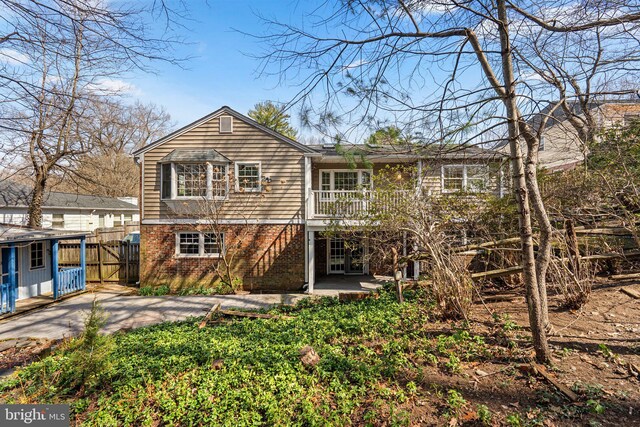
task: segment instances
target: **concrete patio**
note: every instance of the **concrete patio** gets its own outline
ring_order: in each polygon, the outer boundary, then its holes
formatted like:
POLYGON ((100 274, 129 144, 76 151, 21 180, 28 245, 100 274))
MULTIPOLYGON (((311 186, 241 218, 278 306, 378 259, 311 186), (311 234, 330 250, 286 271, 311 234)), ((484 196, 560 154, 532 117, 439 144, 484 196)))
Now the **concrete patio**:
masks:
POLYGON ((98 301, 108 315, 107 323, 103 331, 108 334, 123 329, 131 329, 169 321, 178 321, 205 315, 212 306, 220 304, 222 309, 235 309, 253 310, 265 308, 281 304, 293 304, 309 295, 299 294, 229 295, 217 296, 165 296, 151 297, 123 295, 120 291, 102 290, 94 293, 85 293, 24 314, 0 321, 0 340, 11 338, 36 338, 59 339, 78 335, 82 331, 84 321, 91 308, 94 299, 98 301))
MULTIPOLYGON (((41 308, 35 307, 30 311, 0 320, 0 340, 11 338, 35 338, 60 339, 78 335, 82 331, 84 321, 91 308, 94 299, 99 302, 108 316, 104 332, 112 333, 122 329, 131 329, 169 321, 179 321, 205 315, 212 306, 220 304, 223 309, 257 310, 282 304, 291 305, 311 295, 301 293, 198 296, 143 296, 131 295, 132 289, 122 286, 113 285, 76 295, 54 303, 46 301, 47 305, 41 308)), ((323 277, 316 283, 313 296, 328 296, 337 297, 339 293, 369 292, 377 289, 392 278, 384 276, 350 276, 336 275, 323 277)), ((34 305, 40 304, 44 302, 33 300, 34 305)))
POLYGON ((323 277, 318 278, 314 286, 314 295, 319 296, 336 296, 341 293, 371 292, 381 287, 386 283, 393 280, 390 276, 367 275, 328 275, 323 277))

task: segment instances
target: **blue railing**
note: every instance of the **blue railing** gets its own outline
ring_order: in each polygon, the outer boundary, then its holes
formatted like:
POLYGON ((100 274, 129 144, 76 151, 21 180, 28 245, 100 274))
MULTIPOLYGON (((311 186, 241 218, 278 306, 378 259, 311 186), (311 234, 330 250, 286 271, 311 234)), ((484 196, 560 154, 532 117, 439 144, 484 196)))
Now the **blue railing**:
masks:
POLYGON ((75 292, 80 291, 85 289, 85 282, 83 274, 83 269, 79 266, 74 268, 67 268, 61 269, 58 273, 58 288, 55 297, 58 298, 64 295, 75 292))

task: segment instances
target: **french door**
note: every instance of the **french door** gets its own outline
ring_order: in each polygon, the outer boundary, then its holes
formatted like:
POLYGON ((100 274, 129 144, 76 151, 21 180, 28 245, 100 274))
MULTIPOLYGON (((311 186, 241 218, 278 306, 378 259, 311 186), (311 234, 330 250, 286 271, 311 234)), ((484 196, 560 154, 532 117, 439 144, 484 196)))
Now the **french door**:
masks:
POLYGON ((329 238, 328 241, 328 262, 328 270, 329 274, 365 274, 365 265, 364 261, 365 251, 364 243, 360 240, 352 240, 346 241, 342 238, 329 238))

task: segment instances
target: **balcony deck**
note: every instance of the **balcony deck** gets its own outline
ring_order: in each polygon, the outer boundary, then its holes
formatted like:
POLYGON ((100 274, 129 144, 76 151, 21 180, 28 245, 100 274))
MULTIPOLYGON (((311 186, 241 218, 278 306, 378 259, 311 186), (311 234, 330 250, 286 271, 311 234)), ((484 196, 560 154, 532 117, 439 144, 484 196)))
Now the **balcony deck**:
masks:
POLYGON ((311 190, 309 213, 308 218, 325 220, 334 219, 340 219, 360 221, 364 219, 370 211, 378 213, 388 211, 398 207, 406 198, 411 196, 411 192, 407 191, 393 191, 383 192, 367 190, 335 190, 331 191, 317 190, 311 190))

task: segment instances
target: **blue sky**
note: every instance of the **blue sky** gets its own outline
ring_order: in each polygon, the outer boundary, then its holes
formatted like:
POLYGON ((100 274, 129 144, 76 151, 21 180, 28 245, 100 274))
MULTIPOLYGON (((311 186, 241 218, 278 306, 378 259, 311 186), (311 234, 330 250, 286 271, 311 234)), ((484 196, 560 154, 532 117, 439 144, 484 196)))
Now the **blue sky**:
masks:
POLYGON ((261 47, 256 39, 242 34, 234 29, 254 34, 265 32, 263 22, 258 15, 285 20, 301 16, 300 4, 305 2, 290 1, 240 0, 231 1, 209 0, 208 2, 189 0, 190 12, 193 20, 186 23, 187 29, 179 31, 188 43, 177 48, 177 57, 194 57, 184 64, 185 69, 169 64, 155 64, 155 75, 139 72, 127 79, 127 83, 131 85, 130 92, 140 100, 164 106, 180 127, 211 112, 223 105, 227 105, 245 114, 256 103, 263 100, 286 101, 295 94, 295 87, 279 86, 274 78, 258 77, 257 72, 259 61, 248 55, 260 53, 261 47))

